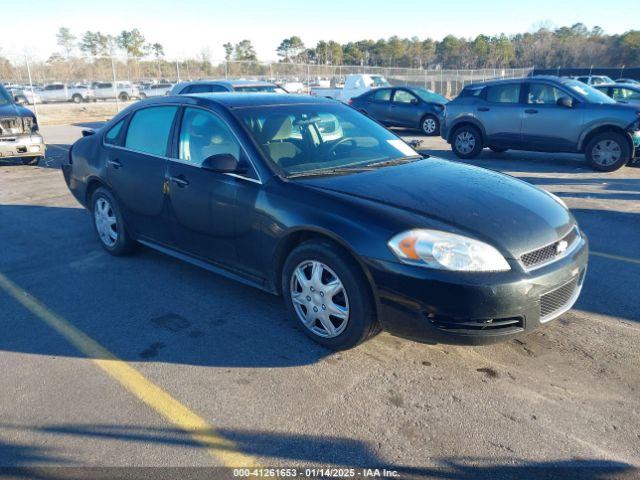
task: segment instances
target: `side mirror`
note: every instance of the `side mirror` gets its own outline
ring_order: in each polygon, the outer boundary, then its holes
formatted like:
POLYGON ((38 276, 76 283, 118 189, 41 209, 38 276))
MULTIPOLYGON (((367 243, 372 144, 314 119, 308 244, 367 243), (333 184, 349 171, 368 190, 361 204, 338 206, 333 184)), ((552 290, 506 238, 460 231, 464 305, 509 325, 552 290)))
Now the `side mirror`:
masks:
POLYGON ((423 140, 418 139, 414 139, 414 140, 407 141, 406 143, 414 149, 416 149, 416 150, 422 145, 423 141, 423 140))
POLYGON ((90 136, 95 134, 95 131, 92 129, 83 129, 81 133, 83 137, 85 137, 90 136))
POLYGON ((415 105, 419 104, 419 100, 417 98, 413 98, 410 103, 414 105, 415 105))
POLYGON ((216 154, 206 158, 201 165, 203 169, 204 169, 221 173, 245 173, 248 169, 247 165, 242 162, 240 162, 232 155, 228 153, 224 153, 220 154, 216 154))
POLYGON ((568 108, 572 108, 573 106, 573 102, 571 98, 564 96, 559 98, 558 99, 556 103, 558 106, 568 108))

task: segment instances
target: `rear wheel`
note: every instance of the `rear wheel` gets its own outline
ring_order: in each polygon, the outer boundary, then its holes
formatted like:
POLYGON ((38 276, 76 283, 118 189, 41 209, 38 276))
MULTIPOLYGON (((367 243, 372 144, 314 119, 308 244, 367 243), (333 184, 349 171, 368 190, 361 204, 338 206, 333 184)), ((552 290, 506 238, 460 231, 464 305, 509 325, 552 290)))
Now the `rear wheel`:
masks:
POLYGON ((82 96, 79 94, 74 94, 72 97, 72 101, 77 104, 82 102, 83 100, 82 96))
POLYGON ((463 159, 469 159, 477 157, 482 152, 482 138, 479 130, 475 127, 468 125, 459 128, 453 133, 452 149, 456 156, 463 159))
POLYGON ((130 97, 129 96, 126 92, 121 92, 119 96, 119 100, 124 102, 129 100, 130 97))
POLYGON ((38 165, 39 161, 41 157, 39 156, 35 156, 31 157, 22 157, 21 160, 24 165, 38 165))
POLYGON ((281 285, 286 306, 292 317, 302 324, 304 332, 316 342, 334 350, 342 350, 352 348, 378 332, 380 328, 376 318, 374 302, 367 282, 359 266, 349 255, 339 248, 329 243, 312 241, 305 243, 293 250, 285 262, 282 274, 281 285))
POLYGON ((585 150, 586 159, 593 169, 599 171, 608 172, 616 170, 627 164, 630 158, 631 151, 627 141, 621 134, 614 132, 606 132, 595 135, 589 142, 585 150))
POLYGON ((103 247, 111 254, 115 256, 121 256, 130 253, 135 245, 135 241, 130 237, 125 227, 124 220, 118 202, 107 188, 100 187, 92 194, 92 207, 94 226, 99 239, 103 247))
POLYGON ((420 127, 421 125, 421 131, 426 135, 432 136, 438 134, 440 129, 438 118, 433 115, 425 115, 421 120, 420 127))

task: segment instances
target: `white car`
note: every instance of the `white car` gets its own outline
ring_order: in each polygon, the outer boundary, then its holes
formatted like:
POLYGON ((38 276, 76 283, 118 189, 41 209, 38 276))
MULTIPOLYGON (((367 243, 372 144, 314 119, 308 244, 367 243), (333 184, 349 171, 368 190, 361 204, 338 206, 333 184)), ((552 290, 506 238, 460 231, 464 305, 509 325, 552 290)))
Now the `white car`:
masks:
POLYGON ((89 101, 94 99, 94 94, 92 89, 88 86, 83 85, 71 86, 61 83, 54 83, 45 86, 43 89, 38 92, 41 99, 42 103, 57 102, 66 102, 71 101, 75 103, 80 103, 89 101))
POLYGON ((139 93, 140 98, 143 99, 152 97, 168 95, 173 86, 172 84, 168 83, 161 83, 149 85, 141 89, 139 93))
POLYGON ((113 82, 99 82, 94 84, 93 88, 94 94, 94 98, 101 100, 114 99, 116 98, 121 101, 127 101, 140 97, 140 93, 137 87, 136 87, 127 81, 115 82, 115 88, 113 82))

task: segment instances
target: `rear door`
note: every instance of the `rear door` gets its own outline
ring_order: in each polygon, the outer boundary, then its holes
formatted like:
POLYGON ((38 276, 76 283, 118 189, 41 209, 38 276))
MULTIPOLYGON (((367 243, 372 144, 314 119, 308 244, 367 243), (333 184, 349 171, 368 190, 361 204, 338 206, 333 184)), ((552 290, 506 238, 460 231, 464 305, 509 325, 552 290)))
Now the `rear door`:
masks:
POLYGON ((109 131, 105 135, 104 140, 106 155, 106 177, 114 193, 122 205, 127 223, 135 232, 137 236, 159 243, 168 243, 170 236, 164 213, 165 197, 165 177, 167 165, 167 155, 178 106, 164 105, 144 108, 135 112, 130 119, 125 133, 112 145, 109 141, 109 131))
POLYGON ((522 82, 514 82, 500 83, 487 86, 482 94, 482 100, 476 104, 476 115, 480 120, 485 130, 487 145, 506 148, 518 148, 521 144, 521 123, 525 108, 521 101, 522 82))
POLYGON ((389 123, 394 126, 411 127, 415 128, 419 123, 420 119, 419 117, 418 108, 420 101, 414 94, 404 89, 395 89, 393 93, 390 110, 389 111, 389 123))
POLYGON ((367 114, 376 120, 382 123, 388 123, 392 88, 381 88, 383 89, 378 89, 365 97, 363 108, 367 114))
POLYGON ((575 98, 563 89, 550 83, 533 81, 525 83, 525 91, 526 107, 523 112, 522 127, 522 136, 523 146, 528 149, 543 151, 576 151, 579 137, 583 129, 583 110, 575 98), (567 97, 574 100, 574 107, 570 108, 558 105, 557 100, 562 97, 567 97))

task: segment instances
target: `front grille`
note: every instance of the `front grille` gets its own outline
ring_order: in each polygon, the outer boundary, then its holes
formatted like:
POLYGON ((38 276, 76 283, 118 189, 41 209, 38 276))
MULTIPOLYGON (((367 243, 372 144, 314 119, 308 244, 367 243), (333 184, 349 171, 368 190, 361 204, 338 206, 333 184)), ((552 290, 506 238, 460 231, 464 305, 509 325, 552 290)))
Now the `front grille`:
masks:
POLYGON ((444 330, 451 331, 463 331, 467 333, 494 331, 499 330, 503 331, 508 330, 520 330, 524 328, 524 320, 521 316, 502 318, 496 318, 467 320, 459 321, 452 318, 439 316, 431 314, 426 316, 436 328, 444 330))
POLYGON ((524 254, 520 258, 522 264, 527 268, 534 268, 564 255, 579 238, 577 227, 574 227, 561 239, 551 244, 524 254), (566 242, 565 249, 559 248, 561 242, 566 242))
POLYGON ((581 285, 584 274, 583 272, 563 285, 540 296, 540 318, 542 322, 556 315, 563 310, 570 306, 569 304, 574 298, 577 290, 581 285))
POLYGON ((4 118, 0 118, 0 135, 12 135, 19 134, 23 132, 23 127, 22 122, 20 117, 6 117, 4 118))

